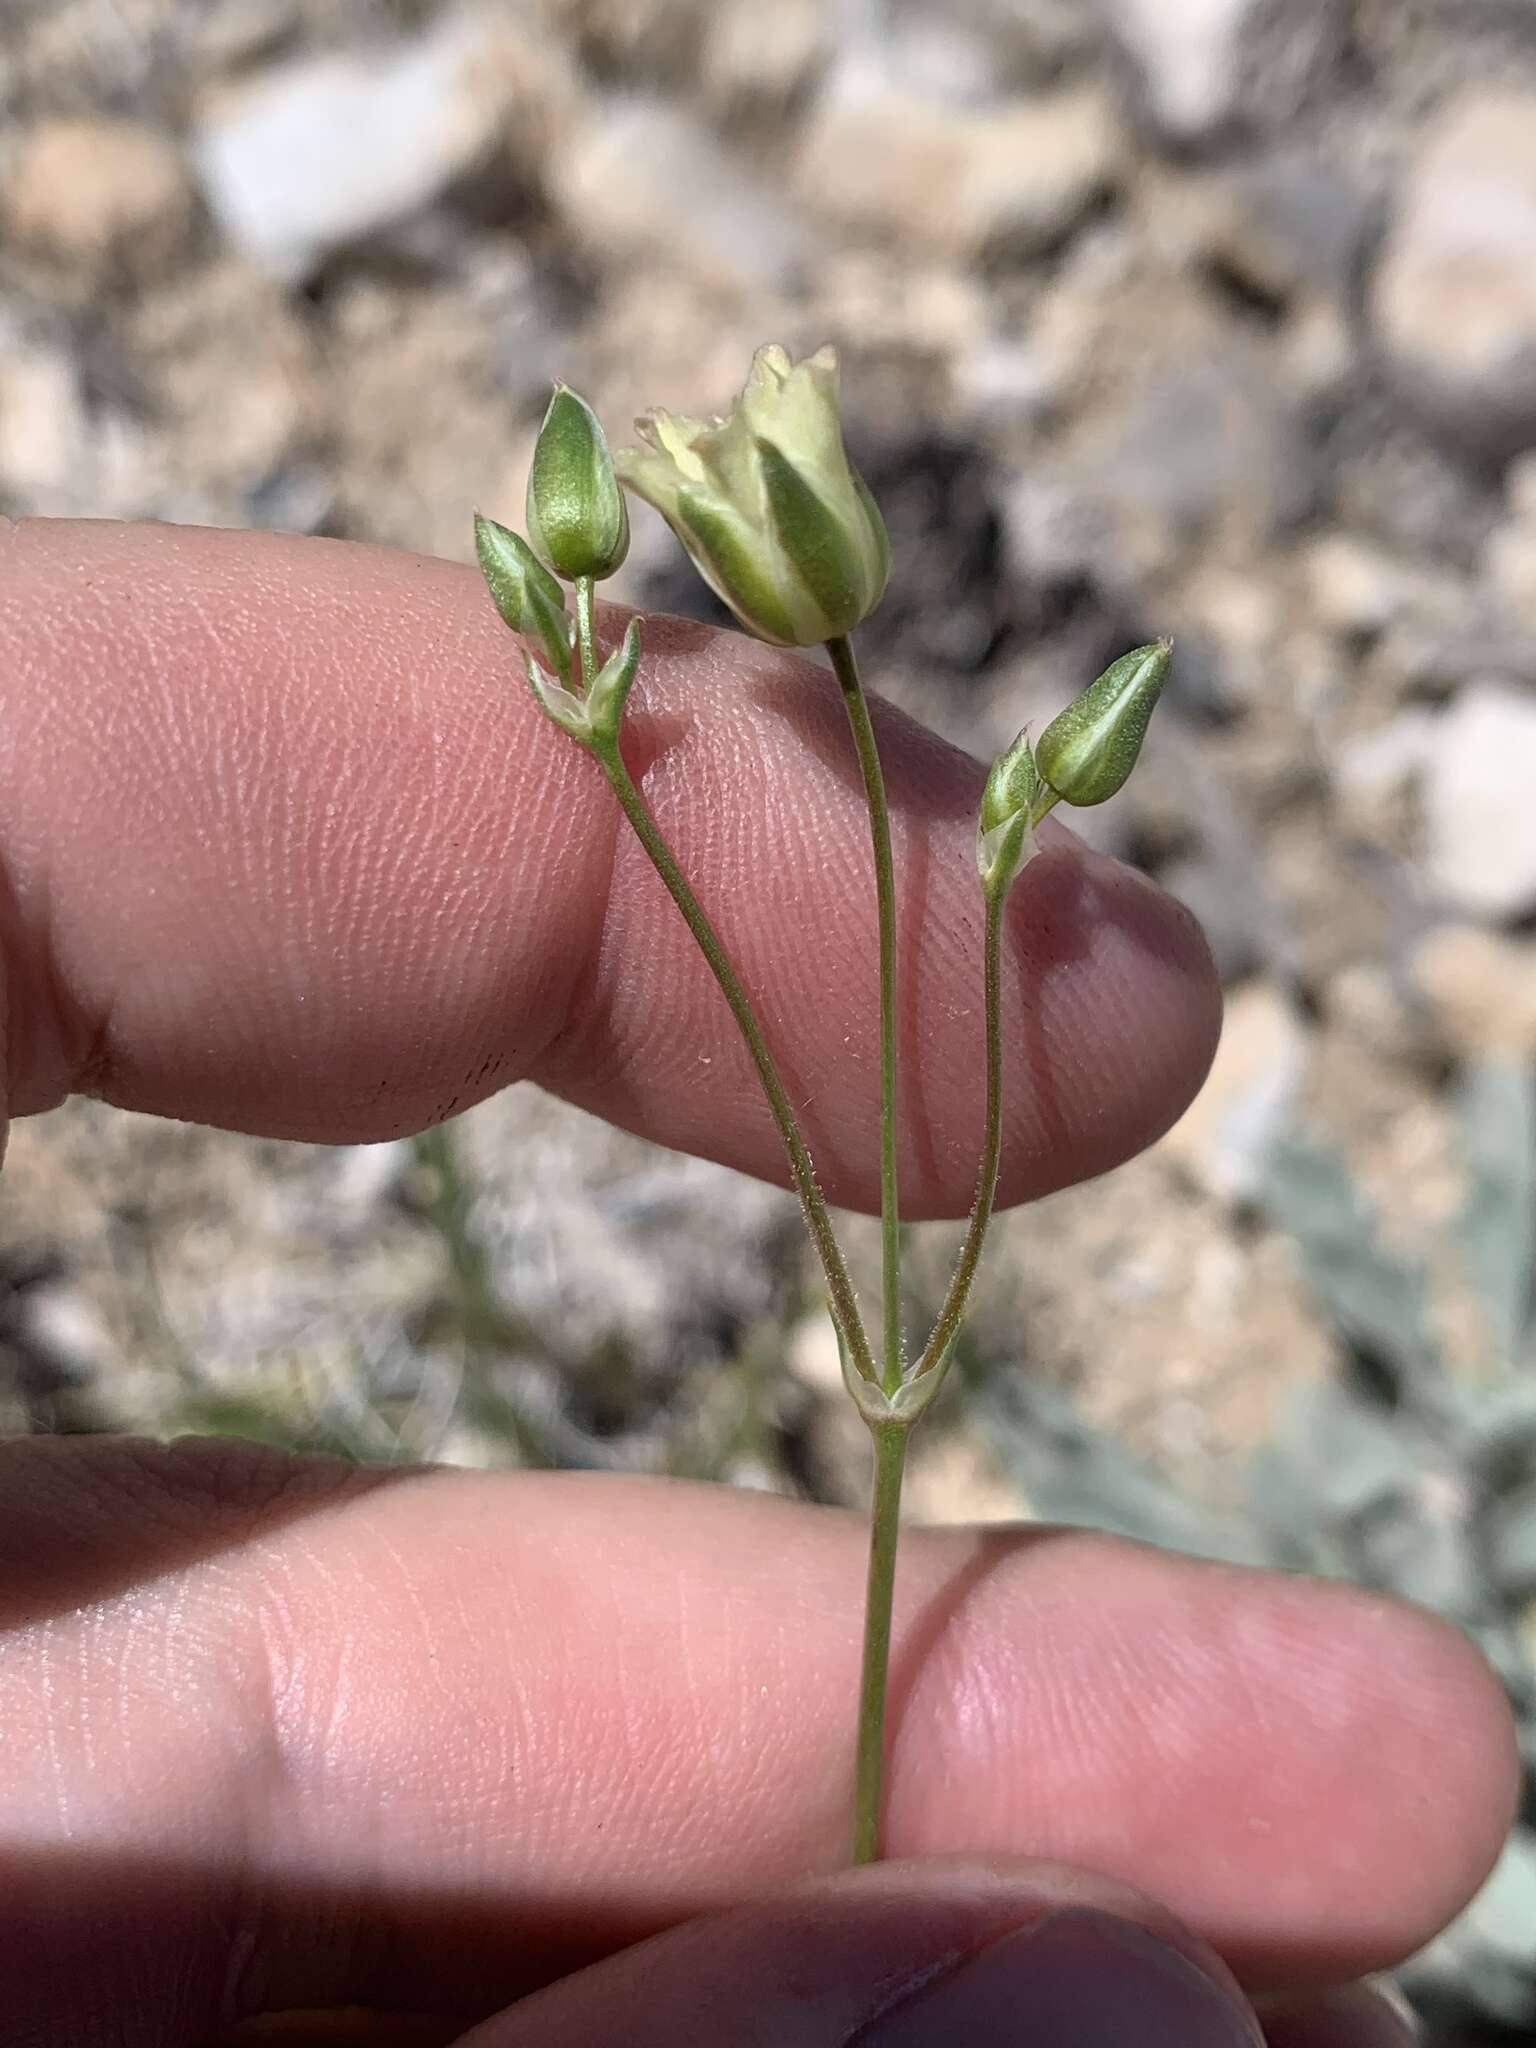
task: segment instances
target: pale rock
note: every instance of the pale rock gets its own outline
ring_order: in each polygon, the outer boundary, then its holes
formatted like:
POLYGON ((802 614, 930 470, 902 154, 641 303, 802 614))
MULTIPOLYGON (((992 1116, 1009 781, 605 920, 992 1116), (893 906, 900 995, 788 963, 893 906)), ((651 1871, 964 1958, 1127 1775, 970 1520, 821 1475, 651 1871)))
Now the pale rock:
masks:
POLYGON ((279 286, 232 258, 204 269, 183 287, 147 296, 128 330, 135 357, 159 411, 162 446, 174 446, 202 481, 238 490, 252 489, 284 462, 315 420, 320 397, 311 335, 279 286))
POLYGON ((543 187, 549 157, 572 126, 583 118, 583 99, 588 90, 567 48, 545 33, 519 8, 483 2, 461 18, 460 35, 465 52, 468 87, 467 139, 482 135, 487 138, 482 154, 488 172, 511 172, 519 184, 534 191, 543 187))
POLYGON ((1268 539, 1277 525, 1293 519, 1311 494, 1310 450, 1257 357, 1234 346, 1218 349, 1201 340, 1138 376, 1128 374, 1084 407, 1082 436, 1056 459, 1031 466, 1007 504, 1007 520, 1025 574, 1033 561, 1083 569, 1110 589, 1172 572, 1184 557, 1224 533, 1243 546, 1268 539))
POLYGON ((489 11, 450 15, 433 31, 375 52, 306 58, 271 68, 216 99, 198 124, 194 156, 210 207, 235 249, 272 277, 294 282, 311 273, 328 251, 405 219, 431 204, 449 185, 504 147, 541 138, 560 109, 546 104, 559 73, 539 60, 540 47, 518 20, 508 24, 489 11))
POLYGON ((983 335, 964 348, 953 368, 952 384, 957 401, 971 417, 988 426, 1014 429, 1036 425, 1046 418, 1060 387, 1051 365, 1027 342, 983 335))
POLYGON ((1139 66, 1152 112, 1164 129, 1179 136, 1199 135, 1222 124, 1229 111, 1237 78, 1236 44, 1250 0, 1109 0, 1107 12, 1120 41, 1139 66))
POLYGON ((1536 908, 1536 696, 1490 681, 1466 687, 1436 721, 1435 742, 1424 777, 1423 794, 1427 865, 1431 883, 1446 900, 1474 916, 1495 922, 1519 919, 1536 908))
POLYGON ((78 1287, 55 1283, 27 1290, 19 1299, 21 1331, 26 1342, 66 1368, 101 1373, 110 1371, 118 1358, 118 1342, 96 1302, 78 1287))
POLYGON ((1164 133, 1181 140, 1202 139, 1225 125, 1241 110, 1276 119, 1298 103, 1309 81, 1326 72, 1341 46, 1345 23, 1339 0, 1103 0, 1112 31, 1139 68, 1150 113, 1164 133), (1259 83, 1246 93, 1245 58, 1251 40, 1265 37, 1264 63, 1254 65, 1259 83))
POLYGON ((104 400, 89 408, 82 390, 79 366, 72 352, 54 345, 47 337, 0 317, 0 500, 18 514, 57 517, 134 518, 166 515, 163 466, 144 421, 104 400))
POLYGON ((1536 452, 1511 462, 1504 482, 1509 516, 1492 530, 1485 544, 1484 571, 1495 605, 1518 630, 1536 635, 1536 452))
POLYGON ((1197 918, 1224 987, 1240 982, 1261 966, 1270 934, 1260 885, 1251 865, 1223 859, 1206 852, 1173 863, 1158 870, 1158 885, 1190 910, 1197 918))
POLYGON ((1206 255, 1261 299, 1281 303, 1317 295, 1339 299, 1349 291, 1371 215, 1366 195, 1329 161, 1298 151, 1280 149, 1198 184, 1191 203, 1192 223, 1206 255))
POLYGON ((1004 497, 1004 543, 1011 571, 1015 577, 1046 585, 1068 585, 1081 578, 1111 580, 1120 552, 1120 535, 1115 532, 1112 515, 1099 494, 1079 490, 1069 466, 1060 463, 1053 468, 1033 467, 1019 471, 1006 485, 1004 497))
POLYGON ((1380 1057, 1405 1062, 1418 1056, 1424 1051, 1422 1025, 1402 987, 1387 970, 1374 962, 1356 961, 1339 968, 1328 981, 1324 998, 1328 1022, 1380 1057))
POLYGON ((1288 621, 1283 593, 1262 576, 1212 563, 1195 573, 1186 588, 1182 608, 1189 620, 1215 638, 1226 661, 1258 669, 1270 659, 1288 621))
POLYGON ((258 59, 293 34, 298 24, 299 0, 211 0, 206 0, 196 11, 186 11, 177 21, 178 40, 205 73, 231 69, 258 59))
POLYGON ((829 1316, 818 1312, 804 1317, 797 1323, 788 1343, 786 1362, 791 1373, 807 1387, 818 1393, 847 1397, 837 1333, 829 1316))
POLYGON ((695 81, 711 27, 725 11, 754 11, 771 20, 777 9, 756 0, 536 0, 538 16, 558 43, 575 48, 598 75, 629 83, 676 84, 695 81))
POLYGON ((1536 518, 1536 452, 1516 458, 1509 466, 1505 480, 1505 494, 1511 514, 1517 518, 1536 518))
POLYGON ((1536 125, 1536 94, 1482 89, 1465 93, 1438 116, 1407 176, 1373 284, 1371 307, 1375 335, 1402 390, 1436 421, 1468 434, 1495 454, 1536 444, 1536 125))
POLYGON ((1372 844, 1394 841, 1396 816, 1425 776, 1439 744, 1440 718, 1427 710, 1412 708, 1397 713, 1384 726, 1345 739, 1332 750, 1331 763, 1334 799, 1341 824, 1354 835, 1372 844))
POLYGON ((141 282, 161 275, 184 246, 194 217, 196 194, 179 150, 165 136, 139 122, 98 117, 57 117, 41 121, 12 139, 0 198, 6 226, 19 249, 60 267, 84 291, 124 278, 141 282))
POLYGON ((903 1513, 913 1520, 929 1526, 1009 1524, 1030 1518, 1030 1504, 984 1441, 966 1429, 944 1432, 918 1431, 903 1492, 903 1513))
POLYGON ((861 353, 876 357, 882 352, 929 357, 936 364, 954 365, 957 394, 962 389, 966 358, 978 348, 978 337, 985 337, 991 310, 987 291, 975 276, 940 260, 913 260, 896 268, 881 251, 848 246, 832 249, 816 266, 808 325, 810 331, 857 336, 861 353))
POLYGON ((947 107, 898 90, 876 89, 865 81, 828 95, 810 123, 797 164, 797 183, 805 201, 851 229, 965 260, 997 247, 1017 253, 1038 251, 1060 240, 1118 174, 1124 137, 1111 101, 1098 87, 1084 87, 974 110, 947 107))
POLYGON ((1495 528, 1484 545, 1484 571, 1494 603, 1512 625, 1523 631, 1536 634, 1536 511, 1518 513, 1495 528))
MULTIPOLYGON (((1081 0, 887 0, 835 0, 838 31, 838 74, 930 102, 977 109, 1085 72, 1103 56, 1103 26, 1081 0)), ((761 0, 738 0, 738 4, 761 7, 761 0)))
POLYGON ((1316 539, 1304 550, 1303 567, 1312 606, 1322 625, 1345 639, 1375 639, 1411 601, 1422 572, 1395 559, 1348 532, 1335 528, 1316 539))
POLYGON ((68 356, 42 347, 18 343, 8 336, 0 364, 0 492, 26 512, 56 513, 75 508, 62 503, 57 495, 89 460, 90 432, 74 367, 68 356))
POLYGON ((772 116, 780 120, 801 101, 824 72, 832 55, 831 23, 821 0, 776 0, 771 7, 749 0, 749 4, 720 5, 712 13, 702 46, 701 81, 705 101, 724 118, 772 116))
POLYGON ((804 222, 756 175, 690 116, 660 101, 617 100, 572 126, 550 162, 549 181, 552 197, 583 241, 632 273, 646 268, 689 269, 702 279, 745 289, 776 290, 808 251, 804 222))
POLYGON ((330 1194, 337 1208, 357 1216, 379 1206, 406 1179, 416 1155, 408 1138, 349 1145, 339 1150, 330 1194))
POLYGON ((1410 973, 1448 1049, 1463 1059, 1493 1056, 1536 1057, 1536 945, 1460 924, 1437 927, 1420 942, 1410 962, 1410 973))
POLYGON ((1251 1198, 1261 1181, 1266 1154, 1289 1122, 1310 1054, 1308 1032, 1289 1002, 1273 986, 1256 982, 1240 989, 1228 1000, 1221 1039, 1210 1073, 1198 1097, 1162 1141, 1162 1149, 1199 1188, 1223 1200, 1236 1202, 1251 1198))
POLYGON ((1356 370, 1359 352, 1352 318, 1347 308, 1332 296, 1318 295, 1299 300, 1280 335, 1281 379, 1299 401, 1320 400, 1335 405, 1356 370))
POLYGON ((975 29, 958 23, 952 16, 926 12, 913 14, 899 33, 892 33, 889 25, 882 27, 880 71, 885 83, 920 99, 945 102, 958 107, 980 107, 999 98, 997 64, 988 40, 975 29))
POLYGON ((894 0, 879 25, 883 29, 939 23, 978 45, 994 79, 1001 79, 1006 87, 1051 79, 1100 52, 1103 31, 1094 10, 1078 0, 949 0, 937 7, 932 0, 894 0))

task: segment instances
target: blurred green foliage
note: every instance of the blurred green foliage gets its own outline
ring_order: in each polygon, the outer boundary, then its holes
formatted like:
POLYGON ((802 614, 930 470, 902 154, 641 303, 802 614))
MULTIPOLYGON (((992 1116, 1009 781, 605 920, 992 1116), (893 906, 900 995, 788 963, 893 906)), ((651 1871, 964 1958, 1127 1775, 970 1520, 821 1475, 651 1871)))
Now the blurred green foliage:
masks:
POLYGON ((1536 2026, 1536 1318, 1532 1318, 1536 1211, 1536 1085, 1525 1067, 1489 1063, 1465 1076, 1459 1099, 1468 1190, 1460 1220, 1461 1249, 1485 1313, 1490 1356, 1476 1375, 1451 1369, 1434 1334, 1425 1269, 1383 1247, 1374 1214, 1333 1152, 1291 1137, 1269 1157, 1260 1199, 1265 1213, 1293 1237, 1309 1285, 1338 1335, 1335 1373, 1302 1392, 1246 1474, 1246 1512, 1227 1516, 1194 1505, 1083 1418, 1061 1394, 1003 1364, 970 1354, 963 1362, 988 1435, 1039 1513, 1210 1557, 1339 1576, 1428 1605, 1455 1621, 1480 1644, 1505 1684, 1519 1721, 1525 1768, 1522 1816, 1490 1881, 1462 1918, 1401 1974, 1426 2022, 1457 2040, 1529 2041, 1536 2026))

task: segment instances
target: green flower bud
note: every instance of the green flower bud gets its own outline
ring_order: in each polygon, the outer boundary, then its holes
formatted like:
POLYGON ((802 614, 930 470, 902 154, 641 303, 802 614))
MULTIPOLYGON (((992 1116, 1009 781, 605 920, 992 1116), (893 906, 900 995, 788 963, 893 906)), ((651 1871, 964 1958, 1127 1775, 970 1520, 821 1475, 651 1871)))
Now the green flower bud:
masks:
POLYGON ((1123 786, 1136 762, 1154 708, 1171 668, 1172 640, 1164 639, 1135 649, 1118 659, 1046 728, 1035 748, 1035 762, 1042 776, 1061 797, 1075 806, 1091 806, 1107 800, 1123 786))
POLYGON ((1044 789, 1026 730, 995 761, 985 784, 978 822, 977 853, 978 867, 986 892, 1009 888, 1035 851, 1033 831, 1044 789))
POLYGON ((758 349, 746 387, 728 416, 703 421, 656 411, 636 422, 647 447, 617 451, 614 464, 624 484, 661 512, 709 585, 750 632, 772 644, 809 647, 847 634, 874 609, 883 593, 889 568, 889 544, 883 520, 866 486, 847 460, 839 414, 839 375, 835 351, 826 347, 796 366, 780 346, 758 349))
POLYGON ((585 400, 564 384, 557 384, 536 444, 529 480, 526 509, 529 538, 536 553, 551 569, 568 580, 609 577, 621 566, 629 547, 628 511, 601 425, 585 400))
POLYGON ((572 656, 571 625, 563 590, 517 533, 477 513, 475 517, 475 541, 478 560, 495 605, 505 623, 514 631, 537 642, 563 682, 569 682, 572 656))

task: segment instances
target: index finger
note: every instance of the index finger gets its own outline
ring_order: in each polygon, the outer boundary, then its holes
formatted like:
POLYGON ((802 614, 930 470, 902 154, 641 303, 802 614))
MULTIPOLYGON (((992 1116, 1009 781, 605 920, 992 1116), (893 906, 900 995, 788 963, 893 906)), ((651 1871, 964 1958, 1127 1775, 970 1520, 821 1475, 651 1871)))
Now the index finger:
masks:
MULTIPOLYGON (((625 1127, 775 1180, 785 1177, 774 1130, 710 974, 588 758, 542 719, 521 679, 516 648, 471 571, 383 549, 283 536, 77 522, 24 524, 0 535, 0 951, 9 981, 11 1109, 27 1114, 82 1088, 121 1105, 269 1135, 354 1142, 417 1129, 527 1077, 625 1127)), ((832 1200, 877 1206, 876 939, 862 798, 836 692, 814 664, 676 619, 654 619, 626 733, 630 762, 759 1004, 832 1200)), ((1217 999, 1207 951, 1187 914, 1143 880, 1059 833, 1016 892, 1007 973, 1011 1105, 1003 1194, 1012 1201, 1113 1165, 1166 1128, 1199 1083, 1215 1040, 1217 999)), ((880 719, 900 867, 903 1190, 909 1215, 962 1214, 972 1193, 981 1117, 980 911, 971 847, 982 771, 966 757, 892 713, 880 719)))

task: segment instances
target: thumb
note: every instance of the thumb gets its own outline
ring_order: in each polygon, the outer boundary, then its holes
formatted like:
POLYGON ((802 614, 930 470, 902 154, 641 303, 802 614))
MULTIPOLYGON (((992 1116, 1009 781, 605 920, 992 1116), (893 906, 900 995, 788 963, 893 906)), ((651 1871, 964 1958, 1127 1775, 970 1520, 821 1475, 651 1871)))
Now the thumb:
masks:
POLYGON ((1140 1897, 1103 1879, 1053 1866, 982 1865, 938 1860, 855 1871, 676 1928, 538 1993, 465 2036, 457 2048, 576 2048, 622 2038, 628 2048, 673 2048, 678 2041, 772 2042, 779 2048, 917 2048, 962 2041, 972 2048, 1028 2041, 1068 2048, 1260 2048, 1263 2039, 1251 2010, 1216 1957, 1140 1897))

